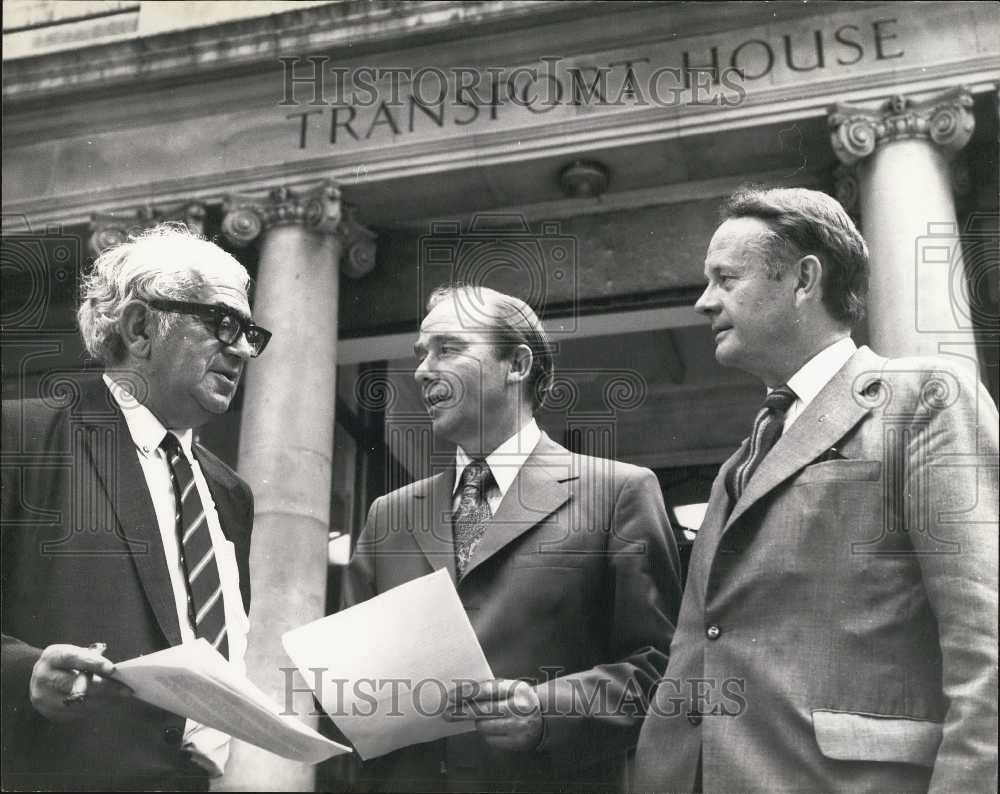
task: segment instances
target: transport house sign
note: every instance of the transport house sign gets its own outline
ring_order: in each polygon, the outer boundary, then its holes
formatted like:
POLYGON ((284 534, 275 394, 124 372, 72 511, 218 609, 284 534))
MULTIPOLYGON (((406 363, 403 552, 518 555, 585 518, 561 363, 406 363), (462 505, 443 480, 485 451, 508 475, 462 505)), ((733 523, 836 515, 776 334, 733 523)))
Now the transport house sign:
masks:
POLYGON ((325 55, 281 58, 288 144, 300 150, 343 149, 408 142, 414 138, 469 134, 571 120, 583 115, 618 114, 657 108, 674 109, 679 115, 739 107, 785 88, 882 71, 892 72, 932 53, 940 58, 940 47, 922 45, 931 25, 914 23, 889 7, 862 14, 841 15, 807 20, 794 24, 756 28, 727 36, 706 36, 581 57, 542 56, 532 64, 508 65, 382 67, 375 64, 341 66, 325 55))

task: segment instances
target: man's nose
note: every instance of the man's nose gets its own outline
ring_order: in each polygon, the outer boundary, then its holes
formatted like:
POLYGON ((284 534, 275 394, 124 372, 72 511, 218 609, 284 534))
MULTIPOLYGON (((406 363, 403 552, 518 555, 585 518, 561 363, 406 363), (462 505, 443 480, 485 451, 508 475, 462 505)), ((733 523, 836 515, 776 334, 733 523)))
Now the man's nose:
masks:
POLYGON ((417 383, 421 384, 431 379, 428 361, 429 357, 424 357, 418 364, 414 372, 414 377, 417 383))
POLYGON ((252 357, 253 347, 247 339, 245 334, 241 333, 234 342, 227 346, 227 350, 245 361, 252 357))
POLYGON ((695 311, 701 314, 709 314, 717 309, 717 304, 712 294, 712 286, 708 284, 694 305, 695 311))

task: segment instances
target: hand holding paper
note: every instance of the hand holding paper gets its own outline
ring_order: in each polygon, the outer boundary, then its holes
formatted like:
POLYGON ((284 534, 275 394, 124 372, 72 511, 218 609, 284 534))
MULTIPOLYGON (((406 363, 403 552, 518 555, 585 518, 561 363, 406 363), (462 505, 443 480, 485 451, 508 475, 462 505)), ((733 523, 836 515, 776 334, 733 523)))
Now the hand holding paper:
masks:
POLYGON ((543 726, 540 702, 536 691, 529 683, 519 680, 499 679, 466 685, 457 689, 450 697, 448 713, 444 716, 450 720, 473 720, 477 730, 488 744, 498 750, 513 751, 534 750, 540 742, 543 734, 543 726))
POLYGON ((113 677, 131 688, 137 698, 290 759, 307 763, 318 763, 333 756, 350 752, 349 748, 327 739, 293 717, 280 715, 278 706, 246 678, 237 674, 220 654, 203 638, 151 654, 116 664, 113 677))
POLYGON ((463 682, 481 682, 494 677, 452 582, 444 569, 401 585, 353 607, 288 632, 282 638, 286 650, 328 714, 366 760, 406 746, 474 730, 475 722, 449 720, 449 693, 463 682))

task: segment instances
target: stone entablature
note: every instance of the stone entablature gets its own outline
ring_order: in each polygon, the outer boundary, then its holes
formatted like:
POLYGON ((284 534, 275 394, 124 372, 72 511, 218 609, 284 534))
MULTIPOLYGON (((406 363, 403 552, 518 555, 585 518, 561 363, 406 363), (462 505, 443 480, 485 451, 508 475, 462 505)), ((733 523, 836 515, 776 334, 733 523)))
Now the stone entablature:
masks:
MULTIPOLYGON (((68 96, 55 113, 44 99, 70 71, 64 63, 45 81, 48 58, 4 63, 8 91, 25 89, 29 66, 37 69, 36 104, 8 101, 3 162, 5 213, 29 216, 35 224, 79 222, 98 207, 116 212, 144 201, 219 200, 222 196, 277 184, 296 187, 326 176, 359 190, 386 181, 636 146, 765 125, 790 125, 826 115, 829 104, 849 98, 854 103, 966 84, 972 93, 993 91, 1000 80, 1000 6, 993 4, 882 4, 782 6, 775 21, 762 22, 763 5, 735 6, 721 18, 717 4, 672 6, 626 4, 621 15, 629 36, 611 38, 603 18, 614 4, 472 3, 468 36, 456 39, 444 27, 406 34, 383 19, 361 46, 346 52, 309 46, 329 25, 330 8, 344 15, 388 13, 386 4, 349 2, 291 13, 288 34, 263 36, 260 19, 243 23, 267 53, 245 51, 252 65, 213 77, 215 54, 196 65, 190 59, 200 40, 219 35, 213 28, 145 40, 144 72, 113 97, 68 96), (311 67, 355 76, 372 65, 446 74, 446 100, 424 106, 405 85, 395 103, 380 84, 371 103, 339 95, 334 77, 319 86, 310 81, 311 67), (458 93, 468 64, 476 65, 480 102, 458 93), (160 55, 166 65, 176 56, 175 83, 151 84, 160 55), (500 103, 488 87, 492 68, 505 79, 500 103), (504 20, 505 31, 481 36, 488 20, 504 20), (285 52, 297 61, 290 66, 277 58, 285 52), (303 30, 306 20, 317 24, 315 35, 303 30), (536 77, 525 76, 524 68, 539 69, 536 77)), ((97 49, 79 51, 79 74, 85 74, 97 49)), ((111 45, 106 54, 137 62, 124 45, 111 45)), ((113 56, 104 65, 111 85, 120 78, 113 56)), ((240 63, 241 39, 232 40, 230 67, 240 63)), ((440 12, 452 3, 412 6, 440 12)))

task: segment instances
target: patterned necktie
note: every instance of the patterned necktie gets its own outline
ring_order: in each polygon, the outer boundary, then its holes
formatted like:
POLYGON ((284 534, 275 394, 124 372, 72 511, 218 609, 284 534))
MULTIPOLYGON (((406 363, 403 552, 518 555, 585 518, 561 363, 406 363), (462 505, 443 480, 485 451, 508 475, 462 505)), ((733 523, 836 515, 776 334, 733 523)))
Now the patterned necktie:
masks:
POLYGON ((734 505, 745 490, 750 479, 764 458, 781 436, 786 413, 797 398, 794 392, 786 386, 780 386, 769 393, 755 419, 752 432, 741 459, 730 468, 727 478, 727 490, 734 505))
POLYGON ((473 460, 464 469, 459 484, 460 503, 453 517, 453 526, 457 571, 459 578, 463 576, 475 549, 485 533, 487 522, 493 517, 485 492, 492 478, 492 474, 485 460, 473 460))
POLYGON ((175 435, 168 432, 160 444, 167 456, 174 490, 176 509, 175 517, 181 560, 187 582, 189 615, 197 637, 207 639, 224 657, 228 658, 228 644, 221 581, 203 504, 194 480, 192 468, 175 435))

